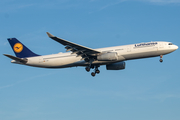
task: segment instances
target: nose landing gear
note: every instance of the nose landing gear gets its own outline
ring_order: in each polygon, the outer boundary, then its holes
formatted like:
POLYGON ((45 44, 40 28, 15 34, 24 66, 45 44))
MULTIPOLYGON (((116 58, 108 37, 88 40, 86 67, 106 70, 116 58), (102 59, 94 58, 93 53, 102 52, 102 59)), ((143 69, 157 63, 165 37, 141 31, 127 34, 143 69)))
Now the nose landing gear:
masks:
POLYGON ((163 60, 162 57, 163 59, 163 55, 160 55, 160 60, 159 60, 162 64, 163 60))

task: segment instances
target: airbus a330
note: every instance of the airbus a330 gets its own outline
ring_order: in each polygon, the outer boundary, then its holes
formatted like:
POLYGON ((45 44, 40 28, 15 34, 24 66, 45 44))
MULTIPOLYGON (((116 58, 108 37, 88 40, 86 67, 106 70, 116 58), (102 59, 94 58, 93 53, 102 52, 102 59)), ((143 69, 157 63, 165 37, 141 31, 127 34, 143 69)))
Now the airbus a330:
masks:
POLYGON ((111 47, 101 48, 97 49, 93 49, 74 43, 57 37, 47 32, 47 35, 52 39, 65 46, 66 51, 65 53, 61 53, 41 56, 33 52, 29 49, 23 44, 15 38, 9 38, 8 40, 16 56, 16 57, 11 55, 5 54, 4 55, 14 60, 10 61, 13 63, 31 66, 35 67, 50 68, 66 68, 71 67, 84 66, 86 71, 88 72, 92 69, 94 69, 94 71, 90 74, 93 76, 100 73, 100 71, 98 68, 102 65, 106 65, 106 69, 109 70, 120 70, 125 69, 125 61, 129 60, 145 58, 154 57, 160 56, 160 62, 163 62, 162 57, 166 54, 170 53, 178 49, 178 46, 173 44, 170 42, 162 42, 164 41, 152 42, 142 43, 127 45, 111 47), (70 51, 72 52, 67 52, 70 51))

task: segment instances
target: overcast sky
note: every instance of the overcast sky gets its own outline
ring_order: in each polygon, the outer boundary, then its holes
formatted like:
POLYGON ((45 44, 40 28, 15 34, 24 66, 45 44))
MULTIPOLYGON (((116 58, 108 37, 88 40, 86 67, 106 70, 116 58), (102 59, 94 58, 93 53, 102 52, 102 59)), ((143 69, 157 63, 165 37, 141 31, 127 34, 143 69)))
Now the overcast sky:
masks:
POLYGON ((92 48, 98 48, 146 42, 155 41, 168 41, 180 46, 180 0, 87 0, 28 0, 1 0, 0 5, 0 36, 1 66, 0 70, 1 74, 0 81, 0 120, 179 120, 180 118, 180 62, 179 64, 180 54, 179 49, 176 51, 163 57, 164 62, 160 64, 159 57, 138 60, 126 61, 126 69, 119 71, 107 71, 104 65, 100 67, 101 73, 95 77, 91 77, 90 73, 86 72, 84 67, 60 69, 48 69, 31 67, 20 65, 10 63, 10 59, 2 55, 3 54, 14 54, 6 38, 16 37, 19 40, 35 53, 42 55, 53 54, 66 51, 62 45, 48 38, 45 32, 49 32, 58 37, 92 48))

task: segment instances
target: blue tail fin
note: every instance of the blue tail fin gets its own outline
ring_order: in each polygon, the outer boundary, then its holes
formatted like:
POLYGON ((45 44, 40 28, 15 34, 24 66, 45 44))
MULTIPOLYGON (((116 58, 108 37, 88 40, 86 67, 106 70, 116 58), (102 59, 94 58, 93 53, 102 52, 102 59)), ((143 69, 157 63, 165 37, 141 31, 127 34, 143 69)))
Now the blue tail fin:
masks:
POLYGON ((14 52, 17 57, 22 58, 31 57, 38 56, 40 56, 34 53, 30 50, 28 48, 15 38, 9 38, 8 40, 14 52))

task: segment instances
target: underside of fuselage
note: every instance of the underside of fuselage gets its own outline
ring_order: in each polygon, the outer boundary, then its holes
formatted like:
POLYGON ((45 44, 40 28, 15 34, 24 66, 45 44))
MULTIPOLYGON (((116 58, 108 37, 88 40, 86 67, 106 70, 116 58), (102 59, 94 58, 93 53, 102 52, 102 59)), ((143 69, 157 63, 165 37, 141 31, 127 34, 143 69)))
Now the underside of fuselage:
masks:
MULTIPOLYGON (((48 57, 44 57, 43 59, 43 56, 38 58, 39 59, 43 62, 27 62, 25 65, 36 67, 47 68, 65 68, 72 67, 85 66, 89 66, 89 62, 87 62, 80 57, 78 57, 79 59, 75 61, 72 61, 76 56, 62 57, 54 57, 56 56, 48 57), (55 64, 52 62, 57 62, 57 61, 59 62, 59 66, 57 63, 55 64), (54 58, 54 61, 51 61, 49 60, 53 58, 54 58), (69 61, 69 63, 66 62, 69 61), (55 60, 56 58, 57 60, 55 60)), ((172 52, 175 50, 154 50, 152 51, 138 52, 128 52, 125 54, 119 55, 119 59, 115 61, 103 61, 93 60, 91 65, 96 66, 98 66, 110 64, 114 63, 119 62, 130 60, 146 58, 152 57, 156 57, 158 56, 167 54, 172 52)), ((33 58, 30 58, 30 61, 32 61, 33 58)))

